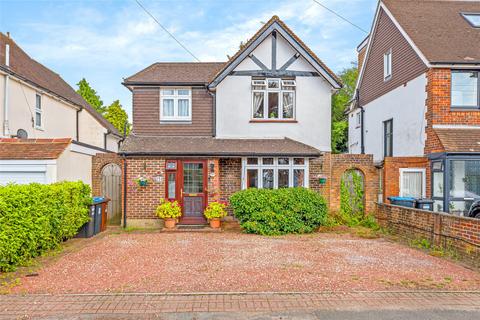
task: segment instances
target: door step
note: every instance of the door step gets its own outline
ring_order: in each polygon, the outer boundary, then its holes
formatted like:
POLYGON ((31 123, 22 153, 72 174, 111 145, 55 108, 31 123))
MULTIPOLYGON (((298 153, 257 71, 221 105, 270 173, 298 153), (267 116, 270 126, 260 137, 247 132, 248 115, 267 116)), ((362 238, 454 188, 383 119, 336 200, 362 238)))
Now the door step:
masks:
POLYGON ((222 232, 221 228, 216 229, 212 229, 208 224, 203 225, 187 225, 177 224, 175 228, 173 229, 168 229, 164 228, 163 227, 162 232, 222 232))
POLYGON ((197 225, 183 224, 179 224, 175 227, 180 230, 197 230, 204 229, 208 227, 208 225, 201 224, 197 225))

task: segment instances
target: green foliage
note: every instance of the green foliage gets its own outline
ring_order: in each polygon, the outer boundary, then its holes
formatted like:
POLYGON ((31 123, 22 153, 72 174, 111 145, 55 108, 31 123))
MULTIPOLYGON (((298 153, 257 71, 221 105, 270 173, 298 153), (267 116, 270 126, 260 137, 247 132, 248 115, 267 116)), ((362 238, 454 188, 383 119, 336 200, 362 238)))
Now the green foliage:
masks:
POLYGON ((339 153, 346 152, 348 149, 347 145, 348 137, 348 120, 345 111, 354 95, 356 83, 358 75, 358 70, 356 64, 352 62, 352 67, 343 70, 339 75, 343 83, 343 87, 332 97, 332 151, 335 153, 339 153))
POLYGON ((207 219, 222 218, 226 216, 227 214, 226 208, 226 204, 225 203, 217 202, 211 202, 207 207, 204 212, 204 214, 207 219))
POLYGON ((81 95, 85 100, 101 114, 103 115, 106 109, 100 97, 97 93, 90 85, 85 78, 82 78, 77 84, 78 88, 77 93, 81 95))
POLYGON ((164 219, 173 218, 178 219, 181 215, 181 208, 177 201, 169 201, 165 199, 162 199, 160 204, 161 205, 157 206, 156 213, 159 218, 164 219))
POLYGON ((345 217, 354 224, 357 224, 364 219, 364 185, 363 176, 361 172, 357 170, 349 170, 344 173, 340 186, 340 210, 339 214, 344 217, 345 217))
POLYGON ((327 212, 327 208, 325 200, 319 195, 310 189, 300 188, 264 189, 258 189, 253 188, 237 192, 230 197, 230 203, 233 208, 235 216, 239 219, 240 224, 246 232, 267 235, 278 235, 292 233, 307 233, 312 232, 325 223, 327 212))
POLYGON ((49 185, 45 185, 33 183, 28 185, 18 185, 12 184, 0 187, 0 271, 13 271, 18 265, 26 263, 30 259, 58 246, 62 240, 63 241, 74 236, 82 225, 89 220, 88 206, 91 202, 90 187, 82 182, 62 182, 49 185))
POLYGON ((130 123, 128 121, 128 115, 120 103, 119 100, 115 100, 111 105, 107 107, 104 116, 119 132, 123 133, 125 128, 123 127, 127 124, 126 128, 127 132, 126 131, 127 136, 130 133, 131 127, 130 123))

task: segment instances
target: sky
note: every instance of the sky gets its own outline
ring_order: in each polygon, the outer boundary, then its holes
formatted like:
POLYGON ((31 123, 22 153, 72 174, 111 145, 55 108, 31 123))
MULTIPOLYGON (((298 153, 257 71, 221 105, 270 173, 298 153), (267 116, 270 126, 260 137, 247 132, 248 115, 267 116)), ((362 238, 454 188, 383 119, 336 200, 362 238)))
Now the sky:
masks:
MULTIPOLYGON (((90 0, 54 1, 0 0, 0 32, 10 32, 12 38, 33 58, 59 74, 74 88, 80 79, 85 78, 99 94, 106 106, 118 98, 131 117, 131 92, 121 84, 123 79, 156 62, 177 61, 194 61, 193 57, 181 47, 147 15, 134 0, 90 0)), ((235 54, 241 41, 247 41, 272 15, 278 15, 335 73, 351 66, 351 62, 356 60, 356 46, 366 37, 365 33, 344 21, 311 0, 273 1, 269 0, 139 0, 166 28, 203 62, 216 61, 226 61, 226 56, 235 54)), ((370 30, 377 0, 317 0, 365 30, 370 30)))

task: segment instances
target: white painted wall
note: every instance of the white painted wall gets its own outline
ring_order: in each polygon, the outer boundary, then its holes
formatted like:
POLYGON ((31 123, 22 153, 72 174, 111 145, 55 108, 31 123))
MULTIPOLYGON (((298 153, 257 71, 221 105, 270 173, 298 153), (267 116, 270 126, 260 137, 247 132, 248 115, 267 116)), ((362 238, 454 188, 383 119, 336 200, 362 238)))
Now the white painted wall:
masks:
MULTIPOLYGON (((393 156, 422 156, 424 152, 426 122, 425 117, 426 107, 425 103, 426 97, 426 92, 425 88, 427 83, 426 74, 422 75, 395 89, 369 103, 364 106, 365 113, 364 114, 365 153, 373 155, 376 161, 383 159, 383 148, 384 144, 383 121, 393 118, 393 156)), ((360 153, 360 127, 357 127, 354 113, 360 111, 356 109, 352 116, 352 112, 349 116, 349 153, 360 153)))
MULTIPOLYGON (((331 101, 332 88, 330 84, 321 77, 297 77, 295 116, 296 123, 251 123, 252 115, 252 92, 250 76, 233 76, 229 75, 217 86, 216 99, 216 132, 218 138, 280 138, 287 137, 304 143, 323 151, 331 151, 330 141, 331 101)), ((279 68, 297 52, 278 34, 277 41, 277 68, 279 68)), ((271 67, 271 37, 267 37, 252 53, 267 67, 271 67)), ((313 71, 313 68, 302 56, 286 70, 299 71, 313 71)), ((244 70, 261 70, 250 58, 247 58, 236 67, 235 71, 244 70)))
POLYGON ((72 150, 73 145, 71 144, 61 155, 57 160, 57 181, 76 181, 80 180, 87 184, 91 185, 92 181, 92 156, 84 153, 77 152, 72 150))

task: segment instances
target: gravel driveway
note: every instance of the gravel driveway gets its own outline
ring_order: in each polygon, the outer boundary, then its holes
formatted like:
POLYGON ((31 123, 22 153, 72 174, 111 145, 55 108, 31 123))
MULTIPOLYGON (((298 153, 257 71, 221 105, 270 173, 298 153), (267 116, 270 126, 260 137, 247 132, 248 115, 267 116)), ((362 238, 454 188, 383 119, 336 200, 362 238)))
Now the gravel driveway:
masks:
POLYGON ((347 234, 319 234, 276 237, 265 237, 232 232, 220 233, 183 233, 127 233, 111 234, 98 238, 86 240, 80 249, 64 255, 38 270, 38 276, 21 278, 21 284, 11 290, 16 293, 91 293, 114 292, 281 292, 303 291, 408 290, 416 289, 429 290, 480 290, 480 274, 444 259, 433 257, 416 250, 382 239, 360 239, 347 234))

